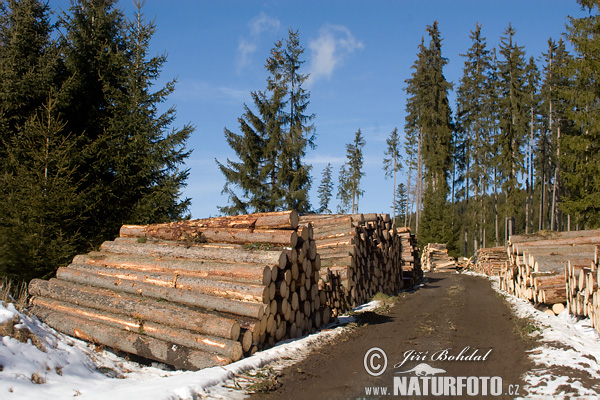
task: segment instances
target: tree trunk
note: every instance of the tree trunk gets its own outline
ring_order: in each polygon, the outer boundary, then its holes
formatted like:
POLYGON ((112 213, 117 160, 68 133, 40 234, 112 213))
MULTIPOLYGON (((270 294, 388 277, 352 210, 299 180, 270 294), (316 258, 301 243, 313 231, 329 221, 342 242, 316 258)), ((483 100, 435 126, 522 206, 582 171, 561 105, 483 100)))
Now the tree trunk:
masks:
POLYGON ((200 335, 185 329, 174 329, 159 323, 144 320, 138 317, 133 318, 119 313, 113 313, 79 305, 75 305, 49 298, 37 297, 31 300, 35 308, 40 307, 59 312, 63 315, 88 319, 100 323, 105 324, 114 328, 137 333, 178 345, 209 353, 215 353, 235 361, 239 360, 242 356, 242 347, 240 342, 213 336, 200 335))
POLYGON ((29 283, 29 295, 34 296, 41 296, 115 313, 122 313, 134 318, 138 317, 144 320, 158 322, 176 328, 183 328, 203 334, 221 337, 237 341, 240 333, 240 324, 232 318, 224 318, 208 313, 199 312, 173 303, 162 302, 151 299, 110 290, 81 285, 56 279, 46 281, 35 279, 29 283))
POLYGON ((131 281, 107 276, 94 276, 69 267, 60 267, 57 272, 57 278, 71 282, 83 284, 91 284, 101 288, 110 289, 132 294, 137 294, 157 299, 163 299, 192 306, 200 307, 209 310, 215 310, 235 314, 248 316, 254 318, 261 318, 265 311, 265 307, 262 303, 249 302, 245 302, 218 297, 167 287, 162 287, 147 283, 131 281))
POLYGON ((225 357, 188 348, 184 346, 176 346, 172 343, 114 327, 85 318, 68 315, 42 307, 34 307, 34 312, 40 319, 61 332, 94 343, 100 343, 115 349, 168 364, 180 369, 197 370, 230 363, 232 360, 225 357))

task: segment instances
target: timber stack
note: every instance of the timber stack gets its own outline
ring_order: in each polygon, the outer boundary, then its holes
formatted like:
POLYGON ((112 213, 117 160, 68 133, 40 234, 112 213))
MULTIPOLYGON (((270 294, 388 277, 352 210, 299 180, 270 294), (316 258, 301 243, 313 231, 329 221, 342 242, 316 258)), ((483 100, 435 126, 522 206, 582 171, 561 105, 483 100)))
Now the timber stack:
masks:
POLYGON ((298 227, 298 214, 292 211, 204 219, 142 226, 124 224, 117 239, 103 243, 98 251, 76 256, 71 265, 59 269, 54 279, 31 281, 29 288, 33 313, 56 330, 85 340, 184 369, 194 370, 229 363, 273 344, 280 339, 296 337, 313 331, 330 321, 331 311, 325 304, 325 294, 319 290, 320 260, 310 226, 298 227))
POLYGON ((600 292, 598 292, 598 261, 600 257, 600 246, 596 245, 594 250, 593 261, 588 265, 569 262, 565 274, 566 278, 567 308, 570 313, 582 317, 588 317, 593 327, 600 332, 600 292))
POLYGON ((501 289, 518 297, 529 300, 535 303, 545 304, 556 313, 561 311, 566 302, 571 312, 583 311, 585 300, 585 296, 580 299, 575 288, 582 288, 587 272, 593 262, 597 244, 600 244, 600 230, 588 231, 554 232, 543 232, 531 235, 522 235, 512 236, 508 242, 507 253, 509 263, 503 269, 501 273, 500 284, 501 289), (580 278, 583 282, 580 287, 579 282, 580 278))
POLYGON ((394 294, 413 283, 420 275, 413 273, 414 265, 409 266, 403 271, 401 239, 388 214, 313 214, 300 217, 300 224, 304 226, 311 225, 322 267, 320 277, 320 287, 325 294, 326 303, 336 316, 358 305, 369 301, 377 293, 394 294))
POLYGON ((421 263, 423 270, 427 272, 429 271, 434 272, 434 271, 441 272, 452 270, 456 270, 457 264, 455 259, 449 255, 446 244, 434 243, 429 243, 423 248, 421 259, 421 263))
POLYGON ((484 274, 490 276, 500 276, 505 268, 506 269, 508 261, 507 249, 504 247, 494 247, 490 248, 481 248, 476 251, 476 260, 473 269, 475 272, 484 274))
POLYGON ((397 231, 397 235, 400 240, 401 256, 401 262, 405 287, 411 287, 416 283, 421 281, 423 277, 423 272, 421 263, 420 250, 417 243, 417 239, 415 234, 411 233, 410 227, 400 227, 397 231))

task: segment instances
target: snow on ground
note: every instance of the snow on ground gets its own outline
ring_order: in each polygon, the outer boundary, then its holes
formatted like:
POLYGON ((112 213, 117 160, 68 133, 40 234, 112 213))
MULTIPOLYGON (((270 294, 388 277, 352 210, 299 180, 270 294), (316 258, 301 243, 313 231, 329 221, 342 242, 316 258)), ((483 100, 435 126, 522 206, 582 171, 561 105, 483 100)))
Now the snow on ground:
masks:
MULTIPOLYGON (((555 398, 570 397, 597 398, 600 393, 600 336, 590 323, 589 319, 579 319, 569 314, 566 309, 559 315, 553 316, 538 310, 528 301, 506 293, 499 289, 499 281, 497 277, 489 278, 492 282, 492 288, 503 295, 517 317, 528 319, 540 329, 532 333, 541 345, 531 350, 529 355, 537 367, 527 373, 524 378, 528 394, 527 398, 555 398)), ((467 272, 473 275, 488 276, 467 272)))
MULTIPOLYGON (((337 324, 332 324, 321 331, 303 338, 284 341, 274 347, 224 367, 216 367, 194 372, 170 371, 163 365, 144 366, 127 360, 82 341, 60 334, 34 318, 17 312, 12 304, 5 306, 0 304, 0 323, 11 319, 15 315, 40 338, 47 352, 41 351, 30 343, 22 343, 8 336, 0 339, 0 399, 95 399, 128 400, 134 398, 170 400, 208 398, 240 399, 245 397, 244 391, 235 389, 244 380, 246 372, 259 370, 268 365, 277 371, 304 358, 315 348, 346 332, 345 325, 354 321, 352 316, 341 316, 337 324)), ((540 330, 535 332, 540 345, 529 353, 537 367, 526 374, 528 398, 542 398, 572 396, 596 397, 600 391, 600 337, 587 320, 579 320, 565 312, 557 316, 551 316, 535 309, 531 303, 500 291, 498 278, 491 278, 493 288, 504 296, 518 317, 529 319, 540 330)), ((375 301, 353 310, 359 312, 376 308, 380 303, 375 301)))
MULTIPOLYGON (((345 332, 344 325, 354 321, 352 316, 341 316, 336 324, 331 324, 321 331, 303 338, 284 341, 274 347, 224 367, 215 367, 193 372, 167 370, 163 365, 144 366, 127 360, 82 341, 64 335, 55 331, 35 318, 17 312, 12 304, 5 306, 0 303, 0 321, 10 320, 17 314, 21 322, 40 338, 47 352, 41 351, 30 342, 22 343, 9 336, 0 338, 0 399, 64 399, 68 398, 126 400, 135 398, 176 400, 181 399, 216 398, 232 399, 245 397, 244 392, 234 389, 244 372, 259 369, 268 364, 278 370, 302 359, 314 348, 345 332)), ((377 307, 380 302, 374 301, 354 310, 366 311, 377 307)))

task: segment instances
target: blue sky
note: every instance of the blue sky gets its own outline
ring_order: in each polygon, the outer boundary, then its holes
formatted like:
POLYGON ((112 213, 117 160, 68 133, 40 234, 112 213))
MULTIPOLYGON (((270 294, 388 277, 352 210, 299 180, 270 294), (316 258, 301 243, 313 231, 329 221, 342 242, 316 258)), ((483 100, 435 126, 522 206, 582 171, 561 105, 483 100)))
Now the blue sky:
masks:
MULTIPOLYGON (((275 41, 287 37, 288 28, 299 30, 305 58, 304 73, 310 73, 311 111, 316 115, 317 148, 308 152, 306 161, 313 166, 312 205, 319 205, 316 193, 324 167, 331 161, 335 177, 345 159, 345 144, 351 142, 356 131, 360 128, 365 138, 365 175, 362 185, 366 193, 360 202, 360 212, 391 212, 392 181, 384 177, 382 162, 386 139, 395 126, 403 132, 405 103, 404 82, 409 77, 422 35, 428 41, 425 28, 437 19, 443 40, 443 55, 450 61, 444 72, 447 80, 457 84, 461 76, 464 59, 460 57, 471 45, 469 34, 479 22, 490 49, 497 46, 509 23, 516 29, 516 42, 525 47, 526 55, 538 58, 546 51, 549 37, 557 40, 564 31, 568 15, 579 16, 584 14, 575 0, 401 0, 247 1, 147 0, 143 9, 146 18, 155 20, 157 31, 152 42, 152 54, 167 52, 168 56, 159 84, 177 77, 176 90, 164 107, 175 105, 177 109, 176 127, 190 123, 197 127, 187 146, 194 150, 187 164, 191 174, 183 195, 192 198, 191 217, 198 218, 218 215, 217 205, 226 205, 228 199, 220 193, 225 182, 214 161, 235 157, 222 135, 224 127, 238 133, 237 119, 243 112, 243 103, 251 105, 250 92, 265 89, 267 76, 264 63, 275 41)), ((129 17, 133 15, 133 0, 120 0, 119 5, 129 17)), ((51 7, 68 7, 68 1, 51 1, 51 7)), ((335 198, 329 208, 334 210, 338 202, 335 198)), ((402 172, 398 179, 406 179, 402 172)))

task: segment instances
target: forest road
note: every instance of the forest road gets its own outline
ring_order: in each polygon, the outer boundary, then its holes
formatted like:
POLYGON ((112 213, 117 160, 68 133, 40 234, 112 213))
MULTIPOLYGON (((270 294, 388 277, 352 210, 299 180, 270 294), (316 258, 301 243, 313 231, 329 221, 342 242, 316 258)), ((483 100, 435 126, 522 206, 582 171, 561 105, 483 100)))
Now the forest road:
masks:
POLYGON ((251 399, 350 399, 373 398, 512 398, 525 395, 520 377, 534 366, 525 353, 535 344, 526 334, 526 322, 513 315, 507 302, 491 288, 489 280, 476 276, 453 273, 426 273, 426 282, 417 290, 400 294, 398 302, 383 315, 370 312, 360 320, 366 322, 346 335, 337 337, 335 344, 325 345, 313 351, 306 359, 283 370, 279 380, 281 386, 274 391, 252 395, 251 399), (450 397, 435 396, 433 391, 445 390, 432 382, 434 378, 445 387, 446 393, 452 395, 452 389, 460 385, 462 393, 450 397), (442 377, 477 377, 464 380, 442 377), (472 397, 476 380, 478 394, 472 397), (502 387, 497 387, 498 377, 502 379, 502 387), (411 379, 420 382, 417 388, 411 379), (484 385, 489 392, 484 395, 484 385), (382 390, 388 391, 382 397, 382 390))

